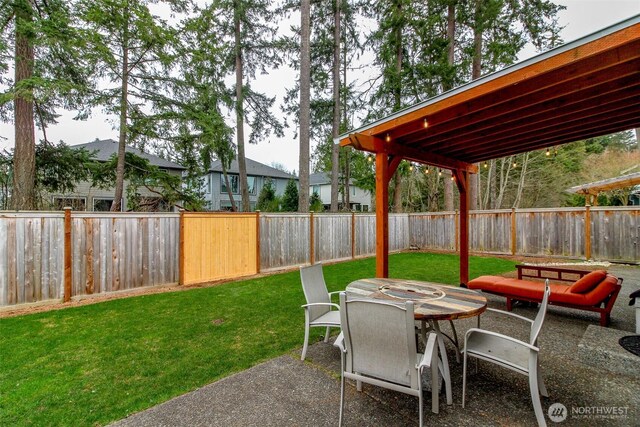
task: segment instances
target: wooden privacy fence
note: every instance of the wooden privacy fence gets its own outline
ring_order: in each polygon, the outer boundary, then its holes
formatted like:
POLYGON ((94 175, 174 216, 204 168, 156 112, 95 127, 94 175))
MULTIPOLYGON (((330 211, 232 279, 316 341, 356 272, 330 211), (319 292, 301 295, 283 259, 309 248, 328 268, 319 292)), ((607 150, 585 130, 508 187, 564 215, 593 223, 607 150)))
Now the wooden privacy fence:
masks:
MULTIPOLYGON (((0 306, 60 299, 67 301, 73 296, 107 293, 149 286, 180 283, 188 284, 240 277, 257 273, 324 261, 334 261, 373 255, 375 251, 375 214, 360 214, 162 213, 78 213, 67 210, 63 212, 0 212, 0 306)), ((640 259, 640 209, 633 207, 571 208, 473 211, 470 216, 470 249, 477 253, 552 256, 636 262, 640 259)), ((458 212, 391 214, 389 218, 389 248, 393 251, 415 248, 454 251, 458 249, 458 212)))

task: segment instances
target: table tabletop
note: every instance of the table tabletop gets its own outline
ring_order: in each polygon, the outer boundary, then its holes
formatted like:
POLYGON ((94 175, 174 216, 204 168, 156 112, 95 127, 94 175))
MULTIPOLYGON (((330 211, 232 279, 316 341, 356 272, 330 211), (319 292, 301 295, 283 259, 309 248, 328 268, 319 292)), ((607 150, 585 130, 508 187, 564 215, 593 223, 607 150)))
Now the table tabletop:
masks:
POLYGON ((414 315, 417 320, 452 320, 473 317, 479 315, 487 309, 487 299, 478 292, 464 288, 435 283, 403 279, 375 278, 366 278, 351 282, 346 288, 347 295, 358 296, 377 299, 395 303, 403 304, 407 300, 414 300, 414 315))

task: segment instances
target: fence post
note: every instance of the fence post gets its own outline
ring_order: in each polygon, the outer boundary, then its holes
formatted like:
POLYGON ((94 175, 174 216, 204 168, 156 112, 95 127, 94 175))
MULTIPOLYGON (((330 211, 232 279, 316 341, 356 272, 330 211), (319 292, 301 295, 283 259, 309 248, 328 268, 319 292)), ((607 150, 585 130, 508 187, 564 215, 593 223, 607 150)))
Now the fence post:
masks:
POLYGON ((260 212, 258 209, 256 212, 256 273, 260 273, 261 265, 261 252, 260 245, 261 247, 260 234, 260 212))
POLYGON ((591 258, 591 218, 590 205, 586 205, 585 208, 585 256, 586 260, 590 260, 591 258))
POLYGON ((185 262, 184 257, 184 248, 185 244, 184 231, 184 210, 180 208, 179 215, 179 285, 184 285, 185 275, 184 266, 185 262))
POLYGON ((309 225, 310 233, 310 264, 312 265, 314 264, 315 254, 314 252, 315 248, 314 237, 315 239, 314 232, 314 217, 313 212, 310 212, 309 221, 310 221, 309 225))
POLYGON ((351 225, 351 243, 352 255, 352 259, 355 259, 355 227, 356 225, 355 212, 352 212, 351 225))
POLYGON ((516 241, 517 236, 516 229, 516 212, 515 208, 512 208, 511 213, 511 254, 515 256, 517 248, 516 241))
POLYGON ((72 236, 71 207, 64 207, 64 295, 63 302, 70 302, 72 291, 72 246, 71 242, 72 236))

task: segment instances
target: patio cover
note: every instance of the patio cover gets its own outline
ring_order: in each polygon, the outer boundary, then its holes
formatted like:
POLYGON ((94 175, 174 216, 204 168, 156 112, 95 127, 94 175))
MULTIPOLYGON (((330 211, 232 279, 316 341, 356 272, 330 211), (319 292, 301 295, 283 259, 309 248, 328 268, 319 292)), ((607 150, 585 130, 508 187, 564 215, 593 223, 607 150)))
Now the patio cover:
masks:
POLYGON ((586 203, 590 204, 590 198, 592 203, 597 204, 597 197, 600 192, 608 191, 616 189, 640 185, 640 172, 628 174, 617 177, 606 179, 571 187, 566 190, 568 193, 585 195, 586 203))
POLYGON ((622 22, 437 96, 339 136, 334 142, 376 154, 376 237, 377 277, 388 277, 388 182, 402 159, 452 170, 460 194, 460 284, 468 282, 468 184, 469 174, 478 172, 475 163, 625 130, 640 126, 640 14, 622 22))

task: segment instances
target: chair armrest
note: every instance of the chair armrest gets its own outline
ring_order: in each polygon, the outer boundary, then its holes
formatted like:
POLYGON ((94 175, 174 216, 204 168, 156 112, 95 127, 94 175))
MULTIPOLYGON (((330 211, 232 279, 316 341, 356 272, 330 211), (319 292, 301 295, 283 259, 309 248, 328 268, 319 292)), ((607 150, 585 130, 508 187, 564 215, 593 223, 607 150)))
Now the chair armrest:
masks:
POLYGON ((425 367, 431 367, 433 363, 437 360, 437 335, 434 333, 430 333, 425 346, 425 350, 423 355, 419 363, 416 367, 419 371, 420 370, 425 367))
POLYGON ((331 296, 335 294, 338 294, 342 292, 346 292, 344 290, 340 290, 340 291, 329 292, 329 294, 328 292, 329 296, 331 296))
POLYGON ((329 306, 334 307, 339 310, 339 305, 334 303, 309 303, 311 304, 306 304, 301 306, 301 308, 305 308, 316 306, 329 306))
POLYGON ((509 312, 502 310, 490 308, 487 308, 487 311, 495 312, 495 313, 507 315, 522 320, 526 321, 530 323, 533 323, 534 321, 528 318, 509 312))
POLYGON ((506 335, 491 331, 476 328, 472 328, 467 331, 465 338, 465 350, 466 350, 468 338, 473 333, 483 334, 488 335, 494 336, 500 338, 522 346, 534 351, 539 352, 539 347, 534 346, 528 343, 506 335))
POLYGON ((333 345, 339 348, 341 352, 345 353, 346 351, 346 349, 344 345, 344 337, 343 332, 340 332, 333 345))

